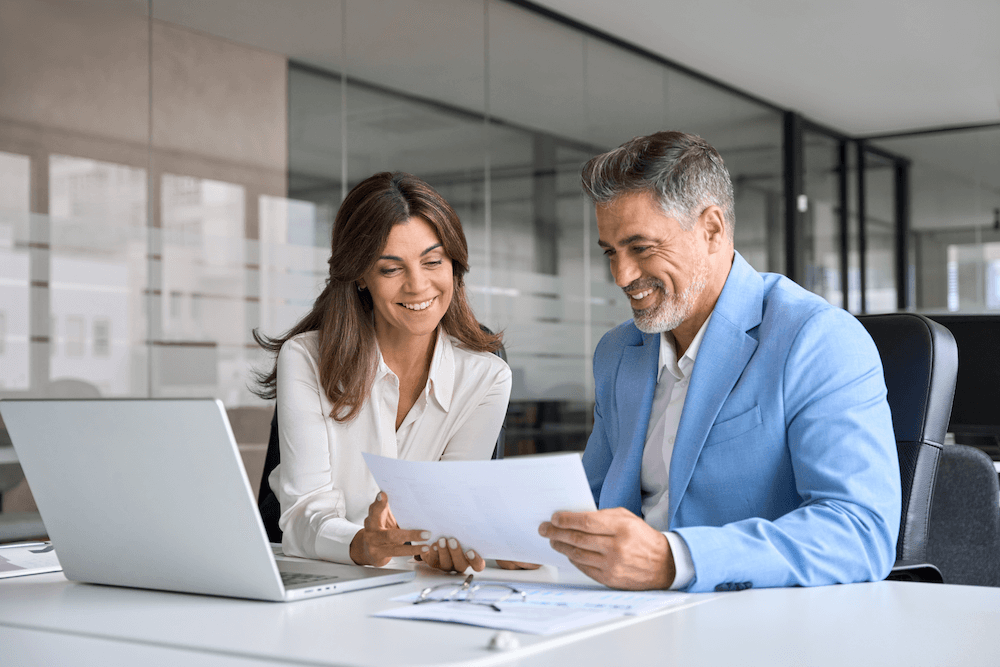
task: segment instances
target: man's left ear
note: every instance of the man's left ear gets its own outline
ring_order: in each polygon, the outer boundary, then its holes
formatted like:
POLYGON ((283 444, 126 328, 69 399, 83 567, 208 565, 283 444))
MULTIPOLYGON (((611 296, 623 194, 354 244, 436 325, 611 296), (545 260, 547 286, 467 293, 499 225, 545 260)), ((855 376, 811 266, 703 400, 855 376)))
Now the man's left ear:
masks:
POLYGON ((725 228, 725 223, 723 210, 718 205, 711 205, 702 212, 700 219, 709 244, 709 252, 716 252, 725 246, 727 242, 727 238, 725 228))

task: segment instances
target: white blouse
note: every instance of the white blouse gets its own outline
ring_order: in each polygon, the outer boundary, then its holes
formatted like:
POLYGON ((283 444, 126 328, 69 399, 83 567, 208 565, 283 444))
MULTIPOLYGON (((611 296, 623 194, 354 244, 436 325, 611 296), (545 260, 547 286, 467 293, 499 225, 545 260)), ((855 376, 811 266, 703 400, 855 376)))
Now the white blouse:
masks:
POLYGON ((280 463, 267 478, 282 507, 279 525, 283 532, 282 550, 289 555, 351 563, 349 548, 379 490, 363 459, 362 452, 409 460, 448 460, 489 459, 506 413, 511 386, 511 372, 506 363, 494 354, 468 351, 440 330, 424 390, 397 430, 395 425, 399 396, 399 380, 380 357, 370 396, 354 419, 345 423, 331 419, 332 404, 320 384, 318 364, 318 333, 308 332, 292 337, 282 347, 277 358, 277 407, 279 427, 280 463))

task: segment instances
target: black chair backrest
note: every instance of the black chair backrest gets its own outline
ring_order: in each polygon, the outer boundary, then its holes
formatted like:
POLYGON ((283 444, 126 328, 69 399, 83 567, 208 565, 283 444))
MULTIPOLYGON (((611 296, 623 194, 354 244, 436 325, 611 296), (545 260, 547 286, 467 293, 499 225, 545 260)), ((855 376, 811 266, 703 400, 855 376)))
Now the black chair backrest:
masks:
MULTIPOLYGON (((282 532, 278 525, 281 512, 279 502, 269 484, 268 478, 280 461, 278 416, 275 408, 271 423, 269 440, 259 489, 258 502, 258 508, 270 542, 281 543, 282 539, 282 532)), ((505 444, 506 417, 502 424, 492 458, 497 459, 503 459, 505 444)), ((502 345, 495 354, 507 362, 505 350, 502 345)), ((486 332, 490 331, 483 327, 486 332)))
POLYGON ((958 366, 957 348, 953 336, 945 327, 925 317, 911 313, 858 316, 874 340, 882 360, 899 460, 902 486, 902 515, 896 553, 897 565, 909 563, 926 563, 931 508, 937 473, 951 412, 958 366))
POLYGON ((271 422, 269 438, 261 481, 259 486, 258 507, 262 520, 270 542, 275 543, 282 543, 282 532, 278 525, 281 512, 279 502, 268 481, 268 477, 280 462, 277 410, 276 407, 271 422))

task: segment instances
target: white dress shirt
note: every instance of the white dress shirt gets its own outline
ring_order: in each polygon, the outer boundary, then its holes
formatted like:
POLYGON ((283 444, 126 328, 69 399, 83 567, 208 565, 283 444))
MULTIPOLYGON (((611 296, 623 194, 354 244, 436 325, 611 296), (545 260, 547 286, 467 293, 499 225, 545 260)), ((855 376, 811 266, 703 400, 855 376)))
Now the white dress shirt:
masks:
POLYGON ((354 419, 344 424, 329 417, 333 406, 319 382, 317 332, 309 332, 293 337, 282 346, 277 359, 277 404, 281 461, 268 478, 282 509, 278 525, 283 531, 282 550, 289 555, 322 559, 351 564, 349 545, 362 525, 379 490, 362 457, 363 452, 409 460, 448 460, 489 459, 506 413, 511 386, 511 372, 506 363, 494 354, 468 351, 442 331, 438 336, 426 386, 398 429, 394 428, 399 398, 399 380, 380 357, 370 396, 354 419))
POLYGON ((643 516, 648 525, 666 534, 675 561, 676 573, 671 589, 684 588, 694 577, 694 568, 690 553, 683 539, 676 533, 668 532, 669 496, 669 471, 673 448, 696 356, 711 317, 710 314, 681 358, 677 360, 674 335, 670 332, 661 333, 658 374, 643 453, 640 476, 643 516))

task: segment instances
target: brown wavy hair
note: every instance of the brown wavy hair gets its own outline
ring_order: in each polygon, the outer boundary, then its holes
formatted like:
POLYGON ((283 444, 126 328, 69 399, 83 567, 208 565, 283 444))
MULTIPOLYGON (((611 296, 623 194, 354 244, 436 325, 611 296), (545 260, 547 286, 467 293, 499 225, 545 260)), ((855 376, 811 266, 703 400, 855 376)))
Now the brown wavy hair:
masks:
MULTIPOLYGON (((373 302, 367 290, 359 292, 356 282, 373 267, 385 247, 392 228, 415 217, 423 219, 433 227, 453 268, 454 290, 450 305, 441 321, 442 328, 465 348, 481 352, 496 352, 501 346, 502 336, 481 328, 467 301, 463 277, 469 271, 467 242, 457 214, 444 198, 422 179, 404 172, 382 172, 365 179, 350 191, 336 215, 332 235, 332 249, 326 286, 307 315, 282 336, 270 338, 253 329, 253 336, 260 346, 276 355, 286 341, 300 333, 318 331, 320 383, 333 405, 330 416, 338 422, 348 422, 356 416, 370 393, 378 363, 376 336, 373 321, 373 302)), ((255 393, 263 399, 276 398, 277 362, 269 373, 257 372, 255 393)))

